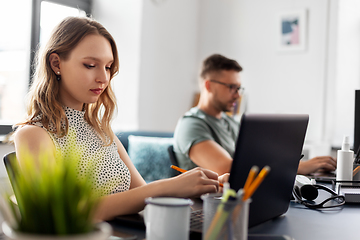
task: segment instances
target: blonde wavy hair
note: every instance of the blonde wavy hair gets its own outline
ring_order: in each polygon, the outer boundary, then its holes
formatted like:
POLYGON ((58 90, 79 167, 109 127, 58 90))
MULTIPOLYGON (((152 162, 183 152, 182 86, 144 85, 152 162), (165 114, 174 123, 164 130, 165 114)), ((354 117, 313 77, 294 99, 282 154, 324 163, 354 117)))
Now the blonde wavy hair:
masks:
MULTIPOLYGON (((68 132, 68 121, 63 106, 59 100, 59 82, 55 73, 50 66, 49 56, 53 53, 57 53, 62 60, 67 60, 71 52, 86 36, 94 34, 104 36, 110 43, 114 60, 110 69, 110 80, 118 73, 119 63, 117 49, 114 39, 111 35, 101 24, 94 20, 86 17, 68 17, 58 24, 53 31, 47 43, 36 55, 36 67, 31 87, 28 94, 27 115, 26 120, 21 123, 17 124, 17 126, 39 122, 50 132, 50 126, 53 126, 55 130, 51 132, 56 134, 59 138, 65 136, 68 132), (65 122, 65 129, 61 126, 65 122), (34 118, 40 116, 39 120, 34 118)), ((110 83, 99 98, 97 102, 90 104, 84 104, 85 116, 86 121, 98 132, 106 145, 111 144, 114 139, 110 124, 116 105, 116 100, 110 83)))

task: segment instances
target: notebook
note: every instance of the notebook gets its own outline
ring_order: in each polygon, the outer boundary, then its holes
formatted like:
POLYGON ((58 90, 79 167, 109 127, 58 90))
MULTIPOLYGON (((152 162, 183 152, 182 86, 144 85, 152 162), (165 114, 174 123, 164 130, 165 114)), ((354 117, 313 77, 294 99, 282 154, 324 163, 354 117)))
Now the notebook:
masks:
MULTIPOLYGON (((237 190, 243 187, 250 169, 253 165, 257 165, 260 169, 266 165, 271 166, 271 171, 257 190, 252 197, 249 214, 249 228, 281 215, 286 212, 289 206, 293 187, 302 150, 308 122, 308 115, 296 114, 244 114, 241 119, 240 128, 229 179, 230 187, 237 190)), ((193 207, 190 231, 192 233, 201 233, 202 228, 198 221, 202 220, 201 210, 202 204, 197 199, 193 207)), ((144 222, 141 214, 119 216, 114 219, 121 224, 145 228, 144 222)))

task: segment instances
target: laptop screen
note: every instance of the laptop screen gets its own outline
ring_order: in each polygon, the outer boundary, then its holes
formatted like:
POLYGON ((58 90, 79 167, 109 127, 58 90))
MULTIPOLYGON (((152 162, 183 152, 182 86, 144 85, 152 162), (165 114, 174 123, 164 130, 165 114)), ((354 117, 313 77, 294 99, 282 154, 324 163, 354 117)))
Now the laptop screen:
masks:
POLYGON ((258 166, 260 170, 266 165, 270 166, 271 170, 263 182, 251 198, 249 217, 249 228, 281 215, 286 212, 289 206, 294 182, 297 172, 298 165, 300 160, 307 127, 309 115, 297 114, 244 114, 242 118, 231 170, 229 179, 230 187, 236 191, 244 186, 247 177, 250 170, 253 165, 258 166))

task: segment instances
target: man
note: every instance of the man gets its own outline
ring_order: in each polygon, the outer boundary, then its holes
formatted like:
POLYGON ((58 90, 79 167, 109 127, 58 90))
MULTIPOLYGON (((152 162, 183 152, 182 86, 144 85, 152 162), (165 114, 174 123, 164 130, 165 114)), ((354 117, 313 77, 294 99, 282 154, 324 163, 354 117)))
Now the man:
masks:
MULTIPOLYGON (((200 75, 200 98, 197 106, 191 109, 179 120, 174 133, 175 142, 174 149, 180 167, 188 170, 197 166, 212 170, 216 172, 220 175, 230 172, 236 141, 239 129, 239 123, 225 113, 233 110, 235 104, 238 100, 243 90, 241 85, 239 73, 242 71, 242 67, 234 60, 230 59, 218 54, 214 54, 205 59, 203 63, 200 75)), ((300 161, 298 170, 298 174, 308 174, 323 169, 328 172, 336 169, 336 160, 329 156, 323 156, 311 159, 307 161, 300 161)))

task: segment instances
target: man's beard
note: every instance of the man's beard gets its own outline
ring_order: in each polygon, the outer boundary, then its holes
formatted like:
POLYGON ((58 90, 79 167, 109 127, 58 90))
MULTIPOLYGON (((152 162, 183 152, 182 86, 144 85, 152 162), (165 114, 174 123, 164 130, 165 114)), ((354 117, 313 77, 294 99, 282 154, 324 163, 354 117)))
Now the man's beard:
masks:
POLYGON ((234 107, 233 102, 232 102, 231 107, 229 102, 225 103, 218 101, 216 101, 217 110, 218 108, 220 111, 227 112, 233 111, 234 107))

